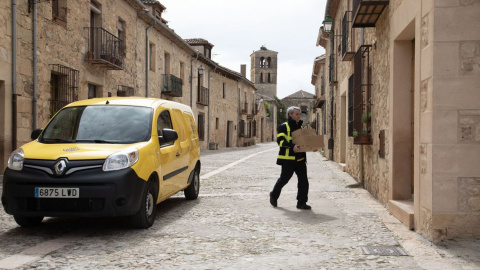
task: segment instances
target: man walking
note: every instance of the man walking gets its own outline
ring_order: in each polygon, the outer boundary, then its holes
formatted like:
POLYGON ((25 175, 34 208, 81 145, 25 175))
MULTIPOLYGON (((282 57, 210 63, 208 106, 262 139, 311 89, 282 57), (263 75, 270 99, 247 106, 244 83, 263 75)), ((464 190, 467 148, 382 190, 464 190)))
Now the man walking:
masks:
POLYGON ((307 177, 306 160, 306 152, 300 152, 300 146, 293 144, 291 135, 296 129, 301 129, 303 121, 300 120, 301 112, 300 108, 294 106, 287 108, 287 114, 288 120, 277 128, 277 142, 280 148, 276 164, 281 165, 281 174, 274 187, 272 192, 270 192, 270 202, 272 206, 277 207, 277 201, 280 195, 282 189, 290 180, 294 172, 297 176, 298 180, 297 207, 299 209, 310 210, 311 206, 307 205, 309 184, 307 177))

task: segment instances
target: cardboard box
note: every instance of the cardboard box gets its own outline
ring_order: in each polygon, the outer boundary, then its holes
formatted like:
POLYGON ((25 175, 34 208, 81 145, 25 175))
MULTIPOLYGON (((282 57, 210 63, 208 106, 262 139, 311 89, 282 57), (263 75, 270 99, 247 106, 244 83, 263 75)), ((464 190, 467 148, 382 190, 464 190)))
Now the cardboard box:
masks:
POLYGON ((298 129, 292 133, 292 139, 293 143, 300 146, 300 152, 312 152, 318 150, 319 150, 324 147, 323 139, 323 135, 316 135, 316 131, 313 129, 298 129))

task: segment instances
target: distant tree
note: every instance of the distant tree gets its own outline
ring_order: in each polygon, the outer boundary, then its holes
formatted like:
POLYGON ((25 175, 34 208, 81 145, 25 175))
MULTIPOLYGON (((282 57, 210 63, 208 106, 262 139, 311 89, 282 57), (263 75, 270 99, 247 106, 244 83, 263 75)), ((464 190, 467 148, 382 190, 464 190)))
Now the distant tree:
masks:
POLYGON ((264 103, 266 111, 266 116, 269 117, 270 117, 271 113, 270 115, 270 105, 269 103, 265 101, 264 103))
POLYGON ((286 111, 286 107, 285 106, 282 102, 278 97, 275 97, 275 99, 278 105, 277 110, 277 123, 279 124, 283 123, 287 121, 286 111))

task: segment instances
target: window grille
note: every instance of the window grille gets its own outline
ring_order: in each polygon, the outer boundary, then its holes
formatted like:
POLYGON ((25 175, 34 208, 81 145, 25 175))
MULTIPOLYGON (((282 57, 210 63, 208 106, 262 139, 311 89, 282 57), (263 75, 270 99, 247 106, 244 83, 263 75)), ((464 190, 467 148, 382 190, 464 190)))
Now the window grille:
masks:
POLYGON ((205 133, 205 114, 203 113, 199 113, 198 118, 198 127, 199 139, 200 141, 204 141, 205 133))
POLYGON ((372 144, 371 135, 371 84, 371 69, 369 55, 371 45, 361 45, 354 57, 354 73, 355 75, 353 81, 353 128, 358 132, 358 136, 355 138, 354 143, 359 144, 372 144), (368 135, 370 141, 366 142, 360 142, 361 135, 368 135))
POLYGON ((342 23, 342 60, 345 61, 350 61, 352 60, 355 53, 353 51, 353 38, 354 28, 351 27, 352 23, 352 12, 350 11, 346 11, 343 18, 342 23))
POLYGON ((56 64, 51 64, 51 77, 50 86, 51 90, 50 107, 50 111, 51 117, 60 109, 70 103, 78 100, 79 71, 62 65, 56 64))
POLYGON ((244 120, 240 120, 239 123, 239 136, 244 137, 246 135, 245 132, 245 122, 244 120))

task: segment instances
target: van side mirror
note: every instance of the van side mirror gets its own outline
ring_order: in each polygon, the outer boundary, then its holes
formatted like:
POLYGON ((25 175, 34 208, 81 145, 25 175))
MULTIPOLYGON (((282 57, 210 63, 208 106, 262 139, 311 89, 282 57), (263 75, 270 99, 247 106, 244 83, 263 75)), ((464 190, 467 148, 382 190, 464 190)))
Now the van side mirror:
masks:
POLYGON ((172 129, 169 129, 165 128, 162 130, 163 136, 158 136, 160 144, 163 144, 173 142, 178 139, 178 135, 176 131, 172 129))
POLYGON ((35 129, 37 130, 32 131, 31 135, 31 139, 34 140, 36 140, 40 135, 43 130, 44 129, 35 129))

